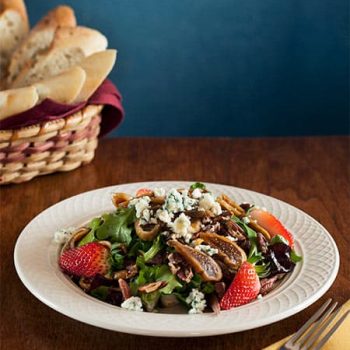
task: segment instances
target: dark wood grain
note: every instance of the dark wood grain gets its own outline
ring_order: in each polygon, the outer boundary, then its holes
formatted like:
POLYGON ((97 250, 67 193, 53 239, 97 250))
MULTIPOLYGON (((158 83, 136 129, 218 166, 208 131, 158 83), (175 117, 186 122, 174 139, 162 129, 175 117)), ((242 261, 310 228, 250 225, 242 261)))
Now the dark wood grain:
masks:
POLYGON ((176 349, 259 349, 295 331, 320 305, 325 298, 332 297, 343 303, 350 297, 349 274, 350 256, 349 252, 350 240, 350 171, 349 167, 350 151, 349 137, 313 137, 309 138, 236 139, 164 139, 126 138, 101 141, 95 159, 91 164, 69 173, 56 174, 42 177, 20 185, 11 185, 0 188, 1 266, 1 349, 85 349, 176 349), (341 253, 341 265, 337 279, 325 296, 307 309, 292 317, 272 325, 241 333, 214 337, 181 339, 144 337, 112 332, 87 325, 63 316, 40 302, 26 290, 16 274, 13 262, 13 251, 17 236, 28 222, 46 208, 64 199, 82 192, 109 185, 131 182, 154 180, 194 180, 221 183, 246 188, 267 194, 290 203, 311 215, 329 230, 335 239, 341 253))

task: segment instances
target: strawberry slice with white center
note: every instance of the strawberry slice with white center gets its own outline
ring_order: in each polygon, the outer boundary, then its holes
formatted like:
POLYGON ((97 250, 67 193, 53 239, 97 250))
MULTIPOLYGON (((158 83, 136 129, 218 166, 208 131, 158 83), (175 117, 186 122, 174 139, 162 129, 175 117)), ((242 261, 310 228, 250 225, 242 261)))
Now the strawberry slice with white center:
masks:
POLYGON ((227 310, 239 306, 246 304, 254 300, 258 295, 261 287, 259 278, 255 270, 254 265, 246 261, 241 265, 238 271, 231 284, 225 293, 220 302, 220 309, 227 310))
POLYGON ((259 209, 253 209, 250 213, 251 219, 255 220, 259 225, 270 233, 271 238, 277 235, 279 235, 286 239, 289 243, 289 247, 293 248, 294 244, 294 239, 292 235, 282 224, 277 218, 270 213, 266 211, 259 209))
POLYGON ((96 242, 92 242, 77 248, 70 249, 66 251, 60 256, 59 260, 59 264, 62 270, 69 274, 71 274, 80 277, 82 276, 87 277, 92 277, 98 274, 104 275, 108 272, 110 267, 109 260, 110 250, 104 245, 96 242))

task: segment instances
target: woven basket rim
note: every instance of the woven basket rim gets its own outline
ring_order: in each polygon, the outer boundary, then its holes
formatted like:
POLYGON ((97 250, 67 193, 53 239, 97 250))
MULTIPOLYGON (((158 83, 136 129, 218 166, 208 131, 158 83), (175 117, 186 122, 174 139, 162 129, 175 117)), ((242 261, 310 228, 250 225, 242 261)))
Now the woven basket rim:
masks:
POLYGON ((16 132, 33 129, 38 127, 40 128, 44 126, 42 125, 48 125, 60 123, 63 120, 70 118, 72 118, 77 115, 80 114, 89 109, 92 110, 88 112, 97 114, 99 111, 99 109, 104 106, 101 104, 94 105, 92 104, 88 104, 90 105, 86 105, 79 110, 75 112, 72 114, 52 120, 45 121, 38 123, 26 126, 13 129, 0 129, 0 135, 2 134, 6 134, 16 132))

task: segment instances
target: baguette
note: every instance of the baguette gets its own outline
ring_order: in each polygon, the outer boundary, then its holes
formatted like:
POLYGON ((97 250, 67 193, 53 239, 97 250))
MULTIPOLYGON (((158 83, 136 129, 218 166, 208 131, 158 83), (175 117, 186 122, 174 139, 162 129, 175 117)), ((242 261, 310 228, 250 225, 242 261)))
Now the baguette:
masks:
POLYGON ((11 85, 12 88, 26 86, 49 77, 56 75, 69 68, 80 63, 85 57, 99 51, 105 50, 107 46, 107 39, 102 34, 95 30, 84 27, 77 27, 71 28, 63 27, 57 29, 53 40, 50 46, 45 52, 38 56, 36 62, 22 69, 20 73, 11 85))
POLYGON ((23 0, 0 0, 0 38, 1 42, 0 49, 0 88, 4 85, 4 81, 7 71, 7 69, 12 53, 27 34, 29 29, 29 25, 25 5, 23 0))
POLYGON ((12 56, 8 69, 7 86, 11 86, 12 83, 26 64, 31 64, 28 62, 35 62, 39 53, 48 49, 52 42, 53 41, 55 32, 58 27, 76 27, 76 19, 73 10, 67 6, 59 6, 49 12, 46 16, 42 18, 30 32, 28 36, 15 51, 12 56))
POLYGON ((107 50, 95 53, 86 58, 80 63, 80 67, 82 67, 86 73, 86 79, 84 84, 79 94, 76 98, 74 102, 79 102, 86 101, 96 90, 106 78, 112 69, 115 63, 117 54, 116 50, 107 50))
POLYGON ((66 71, 48 79, 42 81, 33 85, 35 88, 39 97, 38 103, 47 98, 49 98, 57 102, 69 104, 73 102, 76 98, 81 90, 86 78, 86 72, 81 68, 76 66, 66 71))
POLYGON ((5 90, 0 92, 0 120, 4 119, 8 117, 25 111, 35 106, 38 100, 38 95, 35 87, 31 86, 32 87, 19 88, 21 89, 5 90))

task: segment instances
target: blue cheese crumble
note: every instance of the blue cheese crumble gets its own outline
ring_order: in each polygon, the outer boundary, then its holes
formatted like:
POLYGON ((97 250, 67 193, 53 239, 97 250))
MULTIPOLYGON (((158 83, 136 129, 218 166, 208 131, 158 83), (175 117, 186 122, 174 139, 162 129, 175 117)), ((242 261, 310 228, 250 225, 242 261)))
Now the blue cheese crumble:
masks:
POLYGON ((141 312, 143 311, 142 302, 140 298, 141 297, 137 297, 133 296, 124 301, 121 305, 121 307, 127 310, 132 311, 136 311, 141 312))
POLYGON ((222 211, 220 204, 217 202, 215 200, 211 193, 203 193, 202 196, 199 201, 199 209, 202 210, 206 210, 210 211, 214 216, 219 215, 223 212, 222 211))
POLYGON ((182 193, 183 201, 183 205, 185 210, 191 210, 196 206, 198 206, 198 200, 195 199, 188 196, 188 190, 184 190, 182 193))
POLYGON ((165 189, 163 188, 155 188, 154 191, 154 195, 157 197, 164 197, 165 195, 165 189))
POLYGON ((171 189, 168 193, 166 197, 165 202, 163 208, 170 212, 171 213, 176 213, 184 210, 183 199, 182 195, 175 189, 171 189))
POLYGON ((54 233, 54 242, 60 244, 65 244, 70 238, 75 230, 75 228, 73 227, 67 227, 69 228, 64 228, 59 230, 54 233))
POLYGON ((242 217, 244 218, 242 219, 245 224, 249 224, 250 223, 250 219, 249 218, 245 216, 246 217, 242 217))
POLYGON ((167 225, 171 227, 171 228, 175 234, 175 238, 183 238, 187 244, 188 243, 189 243, 192 237, 192 233, 190 232, 191 226, 191 222, 189 217, 188 217, 183 213, 181 213, 174 221, 174 222, 167 225))
POLYGON ((210 247, 212 246, 206 245, 202 245, 200 244, 195 247, 196 250, 201 251, 205 253, 210 256, 217 254, 218 254, 218 249, 214 248, 210 247))
POLYGON ((169 222, 170 224, 174 215, 173 214, 168 212, 167 210, 163 209, 158 209, 156 213, 156 217, 161 221, 168 224, 169 222))
POLYGON ((204 294, 197 289, 192 289, 189 295, 186 299, 186 303, 190 305, 192 307, 191 308, 188 313, 191 314, 196 314, 203 313, 204 310, 206 306, 206 301, 204 297, 204 294))
POLYGON ((192 193, 192 197, 196 199, 199 199, 202 195, 202 191, 198 188, 197 188, 193 190, 192 193))
POLYGON ((129 207, 135 206, 136 216, 137 218, 141 218, 148 222, 150 215, 149 208, 150 208, 149 204, 151 200, 149 196, 145 196, 141 197, 132 199, 129 203, 129 207))

